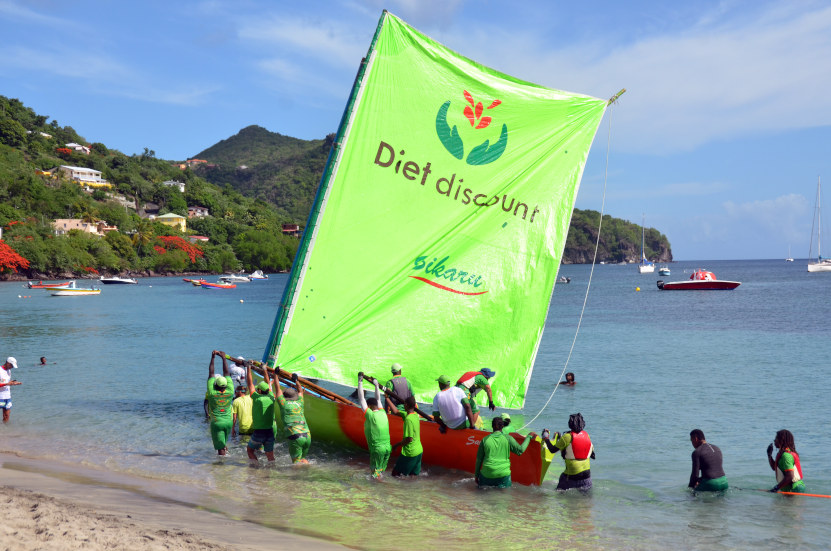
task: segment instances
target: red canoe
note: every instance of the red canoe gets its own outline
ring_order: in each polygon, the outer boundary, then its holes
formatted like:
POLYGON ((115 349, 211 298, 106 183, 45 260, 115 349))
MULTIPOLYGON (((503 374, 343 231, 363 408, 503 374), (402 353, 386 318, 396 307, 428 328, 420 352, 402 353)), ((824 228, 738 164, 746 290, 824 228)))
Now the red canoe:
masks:
POLYGON ((689 281, 665 282, 662 280, 657 280, 657 287, 661 290, 732 290, 738 287, 742 283, 738 282, 723 280, 718 280, 712 272, 700 269, 691 274, 689 281))
POLYGON ((48 283, 44 284, 41 280, 37 283, 36 283, 30 281, 28 284, 28 288, 33 289, 59 288, 66 287, 70 285, 71 281, 59 283, 48 283))
POLYGON ((202 288, 211 289, 231 289, 236 288, 236 284, 211 283, 206 281, 202 281, 201 286, 202 288))

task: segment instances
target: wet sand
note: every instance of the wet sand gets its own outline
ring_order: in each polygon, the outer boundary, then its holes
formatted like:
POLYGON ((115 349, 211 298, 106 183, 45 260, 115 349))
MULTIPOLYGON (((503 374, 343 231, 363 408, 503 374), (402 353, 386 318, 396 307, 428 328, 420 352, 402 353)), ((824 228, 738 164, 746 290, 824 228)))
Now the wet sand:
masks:
POLYGON ((0 454, 0 503, 3 509, 3 520, 0 524, 0 548, 11 550, 81 549, 95 551, 109 549, 196 551, 201 550, 324 550, 347 549, 336 544, 270 529, 257 524, 231 518, 158 495, 154 495, 141 485, 132 486, 127 480, 112 481, 103 473, 7 454, 0 454))

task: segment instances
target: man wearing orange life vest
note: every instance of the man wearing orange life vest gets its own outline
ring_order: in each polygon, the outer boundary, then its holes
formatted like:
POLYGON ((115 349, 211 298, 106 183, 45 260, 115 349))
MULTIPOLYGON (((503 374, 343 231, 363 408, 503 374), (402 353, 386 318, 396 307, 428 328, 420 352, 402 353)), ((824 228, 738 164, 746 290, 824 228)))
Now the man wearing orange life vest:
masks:
POLYGON ((569 416, 568 426, 571 430, 561 435, 556 431, 554 435, 553 442, 549 437, 549 433, 547 429, 543 431, 542 436, 544 442, 551 453, 560 450, 565 462, 565 470, 561 475, 557 486, 557 490, 566 490, 574 488, 586 491, 592 487, 590 468, 590 460, 595 458, 594 450, 588 433, 584 431, 585 422, 580 412, 569 416))
POLYGON ((784 429, 777 432, 773 443, 768 446, 767 453, 770 466, 776 473, 777 484, 769 491, 773 492, 791 492, 804 493, 805 489, 802 474, 800 460, 795 448, 794 437, 790 431, 784 429), (774 444, 779 450, 775 459, 772 456, 774 444))
POLYGON ((457 381, 455 386, 463 390, 467 395, 474 418, 474 426, 480 429, 482 424, 479 417, 479 408, 476 402, 476 396, 480 390, 484 390, 488 398, 488 406, 491 411, 495 410, 496 406, 493 400, 491 387, 489 383, 489 379, 493 378, 496 373, 488 368, 483 368, 478 371, 472 371, 464 373, 457 381))

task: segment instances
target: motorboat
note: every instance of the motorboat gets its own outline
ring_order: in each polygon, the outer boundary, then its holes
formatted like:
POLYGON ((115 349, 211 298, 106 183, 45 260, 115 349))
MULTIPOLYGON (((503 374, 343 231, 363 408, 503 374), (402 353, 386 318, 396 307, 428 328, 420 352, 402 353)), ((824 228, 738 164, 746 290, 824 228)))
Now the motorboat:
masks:
POLYGON ((693 272, 688 281, 666 282, 662 280, 657 280, 657 287, 661 290, 732 290, 738 287, 742 283, 738 282, 723 280, 718 280, 712 272, 702 269, 698 269, 693 272))
POLYGON ((561 276, 557 279, 557 283, 570 283, 571 277, 561 276))
POLYGON ((205 289, 231 289, 236 288, 236 284, 232 283, 218 283, 220 282, 214 283, 209 282, 202 280, 200 286, 205 289))
POLYGON ((47 288, 52 296, 71 296, 92 295, 96 295, 100 294, 101 290, 97 288, 80 288, 76 286, 76 282, 74 280, 69 282, 69 285, 64 287, 55 287, 47 288))
POLYGON ((36 283, 31 281, 27 282, 28 289, 42 289, 55 288, 66 287, 70 285, 71 281, 64 282, 60 283, 48 283, 44 284, 41 280, 36 283))
POLYGON ((667 276, 671 275, 671 271, 668 267, 664 266, 659 269, 659 275, 663 276, 667 276))
POLYGON ((249 277, 251 281, 258 280, 266 280, 268 279, 268 275, 266 275, 262 272, 263 271, 258 269, 253 272, 249 277))
POLYGON ((219 277, 219 280, 225 283, 236 283, 249 282, 252 280, 248 276, 241 274, 233 274, 229 275, 224 275, 219 277))
POLYGON ((133 278, 122 278, 118 276, 109 277, 101 276, 100 279, 101 283, 106 284, 138 284, 137 280, 133 278))

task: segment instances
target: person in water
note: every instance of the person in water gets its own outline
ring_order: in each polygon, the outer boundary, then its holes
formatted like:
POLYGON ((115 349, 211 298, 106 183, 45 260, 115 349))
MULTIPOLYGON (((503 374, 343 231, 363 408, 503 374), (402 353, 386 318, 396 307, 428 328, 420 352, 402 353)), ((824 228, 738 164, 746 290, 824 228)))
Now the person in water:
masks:
POLYGON ((595 454, 592 442, 588 434, 584 429, 585 421, 580 413, 570 415, 568 423, 570 430, 562 435, 555 431, 553 440, 549 438, 549 433, 547 429, 543 431, 542 437, 544 442, 551 453, 559 449, 565 462, 565 469, 559 478, 557 490, 565 490, 576 488, 582 490, 589 490, 592 486, 590 468, 590 459, 595 459, 595 454))
POLYGON ((47 365, 47 362, 45 357, 40 357, 40 365, 42 366, 47 365))
POLYGON ((10 387, 20 384, 19 382, 11 379, 10 373, 11 369, 17 368, 17 360, 13 357, 8 357, 4 363, 0 367, 0 409, 2 409, 2 417, 3 423, 7 423, 10 419, 10 411, 12 406, 11 393, 10 387))
POLYGON ((531 432, 520 445, 512 436, 503 433, 504 423, 502 417, 495 417, 492 421, 492 433, 483 438, 478 448, 474 473, 476 483, 479 488, 488 486, 502 488, 511 487, 510 454, 522 455, 536 434, 531 432))
POLYGON ((219 455, 227 455, 227 441, 233 426, 232 401, 234 397, 233 384, 230 376, 226 357, 224 353, 219 351, 213 351, 209 367, 209 375, 207 383, 207 399, 208 405, 207 410, 210 420, 210 428, 213 445, 219 455), (214 375, 214 360, 217 355, 222 356, 223 370, 222 375, 214 375))
POLYGON ((233 417, 232 436, 235 436, 237 432, 236 427, 239 426, 238 433, 241 435, 250 435, 253 431, 253 418, 252 416, 253 400, 249 393, 247 383, 236 388, 236 396, 232 404, 233 417))
POLYGON ((289 443, 289 453, 293 463, 297 464, 301 463, 305 464, 309 463, 307 457, 311 442, 310 432, 304 415, 304 393, 303 388, 299 383, 297 373, 293 373, 292 378, 295 388, 288 385, 284 392, 279 383, 275 383, 276 393, 280 416, 284 427, 284 433, 289 443))
POLYGON ((775 471, 777 483, 770 491, 775 492, 791 492, 804 493, 805 489, 799 456, 795 448, 794 437, 790 431, 784 429, 777 432, 773 443, 768 446, 767 451, 768 460, 771 468, 775 471), (774 446, 779 450, 774 460, 772 453, 774 446))
POLYGON ((380 389, 377 379, 372 379, 375 389, 375 396, 366 400, 362 384, 364 375, 362 371, 358 375, 357 393, 359 404, 365 415, 364 430, 370 455, 370 465, 373 478, 380 479, 387 467, 391 452, 389 422, 386 411, 381 406, 381 398, 380 389))
POLYGON ((246 363, 246 383, 251 399, 252 433, 246 448, 249 459, 254 463, 258 463, 257 451, 262 447, 269 462, 275 462, 274 454, 275 438, 273 426, 275 417, 275 395, 272 391, 272 382, 268 370, 263 368, 264 380, 254 386, 250 363, 246 363))
POLYGON ((575 376, 573 372, 569 372, 565 374, 565 380, 560 382, 559 384, 561 385, 570 386, 575 386, 576 384, 575 380, 575 376))
POLYGON ((486 392, 488 399, 488 406, 491 411, 495 410, 496 406, 493 400, 492 391, 489 380, 495 376, 495 372, 487 368, 482 368, 481 370, 467 372, 460 376, 455 385, 463 390, 467 395, 474 419, 474 423, 471 427, 481 428, 482 424, 479 415, 479 408, 476 402, 476 396, 482 389, 486 392))
POLYGON ((389 396, 385 396, 386 409, 390 415, 405 414, 405 409, 404 402, 406 398, 414 395, 410 382, 401 374, 402 370, 402 366, 395 362, 391 367, 392 378, 383 386, 396 394, 401 400, 400 402, 389 396))
POLYGON ((437 380, 440 390, 435 396, 433 402, 433 417, 438 424, 440 432, 445 433, 448 426, 452 429, 462 429, 476 426, 470 403, 469 395, 463 390, 457 386, 451 386, 451 379, 445 375, 441 375, 437 380))
POLYGON ((391 449, 395 450, 398 446, 402 446, 402 451, 393 468, 392 472, 392 476, 396 477, 405 476, 419 476, 421 469, 421 465, 423 453, 423 448, 420 439, 420 422, 418 414, 416 412, 416 402, 414 396, 410 396, 404 402, 405 408, 403 430, 403 437, 401 441, 393 445, 391 449))
POLYGON ((692 463, 692 470, 688 486, 695 491, 722 491, 728 489, 728 482, 722 466, 722 452, 718 447, 707 442, 703 430, 695 429, 690 432, 690 440, 694 450, 691 455, 692 463))

